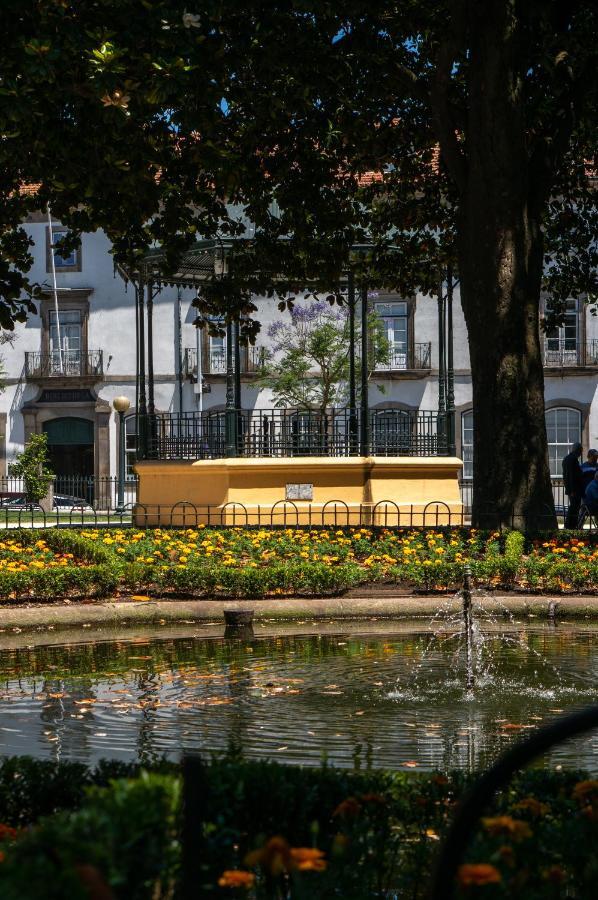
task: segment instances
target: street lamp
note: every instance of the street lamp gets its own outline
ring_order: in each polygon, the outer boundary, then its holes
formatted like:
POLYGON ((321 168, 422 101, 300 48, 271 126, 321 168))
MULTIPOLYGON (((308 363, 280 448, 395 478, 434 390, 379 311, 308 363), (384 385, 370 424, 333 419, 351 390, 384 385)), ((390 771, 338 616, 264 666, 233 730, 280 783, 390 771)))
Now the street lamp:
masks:
POLYGON ((115 512, 122 515, 124 512, 124 488, 126 461, 126 456, 125 452, 126 446, 125 421, 124 417, 130 406, 130 400, 125 396, 119 396, 113 399, 112 404, 118 415, 119 421, 119 454, 118 477, 118 487, 117 504, 115 512))

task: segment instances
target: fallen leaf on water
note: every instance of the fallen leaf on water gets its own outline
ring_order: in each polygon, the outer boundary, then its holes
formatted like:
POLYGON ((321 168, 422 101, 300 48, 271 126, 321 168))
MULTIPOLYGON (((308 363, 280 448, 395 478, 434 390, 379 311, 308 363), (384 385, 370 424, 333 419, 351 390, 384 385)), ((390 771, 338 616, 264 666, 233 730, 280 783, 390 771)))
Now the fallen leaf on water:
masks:
POLYGON ((145 660, 150 659, 153 657, 150 655, 143 655, 139 656, 129 656, 128 659, 135 660, 145 660))
POLYGON ((360 716, 364 715, 365 711, 361 710, 359 710, 354 713, 355 716, 360 716))
POLYGON ((283 751, 289 748, 287 747, 289 746, 285 745, 277 748, 276 747, 276 751, 283 751))
POLYGON ((418 767, 419 763, 415 761, 407 761, 400 764, 403 766, 411 768, 418 767))

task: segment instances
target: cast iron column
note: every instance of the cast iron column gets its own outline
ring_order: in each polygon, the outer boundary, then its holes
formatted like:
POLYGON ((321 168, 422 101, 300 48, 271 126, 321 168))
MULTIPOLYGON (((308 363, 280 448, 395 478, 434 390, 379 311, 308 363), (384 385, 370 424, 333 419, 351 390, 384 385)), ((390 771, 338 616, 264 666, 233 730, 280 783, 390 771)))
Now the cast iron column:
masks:
POLYGON ((446 450, 447 440, 446 417, 446 393, 445 344, 446 344, 445 329, 445 299, 443 293, 443 281, 440 275, 439 282, 438 308, 438 401, 437 444, 437 454, 443 454, 446 450))
POLYGON ((454 386, 454 363, 453 310, 453 284, 452 269, 450 265, 447 268, 447 341, 448 345, 447 354, 447 408, 448 430, 448 453, 452 456, 456 455, 455 403, 454 386))
POLYGON ((361 456, 370 456, 370 428, 369 413, 368 390, 368 304, 367 285, 363 284, 360 291, 361 305, 361 393, 360 402, 361 424, 361 456))
POLYGON ((148 373, 148 428, 147 432, 148 450, 147 456, 151 457, 155 456, 157 440, 156 428, 157 424, 155 414, 154 366, 153 321, 153 309, 154 287, 151 281, 147 285, 147 351, 148 373))
POLYGON ((355 341, 355 289, 353 272, 349 269, 348 276, 348 301, 349 347, 349 451, 351 455, 356 455, 358 448, 358 430, 355 355, 356 350, 355 341))
POLYGON ((145 280, 143 266, 139 272, 138 297, 138 357, 139 361, 138 372, 139 387, 138 392, 137 427, 137 440, 138 452, 141 459, 147 458, 147 428, 148 424, 147 417, 146 379, 145 356, 145 280))
POLYGON ((226 399, 225 422, 225 433, 226 457, 233 457, 237 456, 236 435, 235 382, 234 362, 233 339, 233 327, 231 321, 226 324, 226 399))
POLYGON ((235 418, 235 440, 237 451, 237 455, 240 454, 240 446, 242 431, 242 425, 241 421, 242 413, 241 390, 241 358, 239 338, 240 332, 240 324, 237 320, 233 325, 233 329, 234 373, 234 396, 235 418))
POLYGON ((117 410, 119 426, 119 456, 118 477, 117 504, 115 512, 122 515, 125 511, 124 500, 124 490, 126 459, 126 442, 125 419, 125 410, 117 410))

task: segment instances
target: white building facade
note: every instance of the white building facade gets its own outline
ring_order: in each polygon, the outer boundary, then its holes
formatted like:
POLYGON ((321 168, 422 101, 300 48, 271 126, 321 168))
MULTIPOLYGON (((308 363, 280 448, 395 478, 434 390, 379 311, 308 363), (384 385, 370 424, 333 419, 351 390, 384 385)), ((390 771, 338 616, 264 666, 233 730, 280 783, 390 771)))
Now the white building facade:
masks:
MULTIPOLYGON (((112 400, 118 395, 128 396, 134 414, 136 398, 136 330, 135 291, 115 272, 107 238, 102 232, 83 235, 80 247, 66 259, 55 252, 58 316, 52 284, 50 234, 45 216, 32 216, 26 227, 33 241, 34 264, 29 277, 45 286, 37 314, 15 329, 13 339, 0 348, 4 371, 0 407, 0 478, 6 477, 10 462, 32 433, 47 432, 53 468, 59 477, 82 476, 97 480, 117 475, 119 436, 112 400)), ((155 406, 157 412, 192 412, 224 409, 226 386, 226 341, 194 327, 193 291, 166 287, 155 295, 153 309, 155 406)), ((581 440, 585 447, 598 445, 598 318, 592 316, 582 298, 571 298, 564 325, 544 337, 546 415, 552 475, 560 477, 560 460, 574 440, 581 440)), ((379 366, 370 386, 369 407, 374 411, 430 411, 438 409, 438 306, 435 299, 419 295, 409 298, 374 293, 370 301, 383 321, 390 348, 388 363, 379 366)), ((464 458, 464 482, 470 481, 473 431, 472 396, 466 329, 456 289, 454 308, 455 430, 457 454, 464 458)), ((269 392, 255 386, 261 350, 268 345, 267 325, 283 316, 274 300, 255 299, 262 328, 256 348, 241 348, 241 408, 264 409, 273 406, 269 392)), ((127 418, 127 474, 131 478, 135 444, 135 416, 127 418)), ((65 232, 59 223, 53 222, 54 240, 65 232)))

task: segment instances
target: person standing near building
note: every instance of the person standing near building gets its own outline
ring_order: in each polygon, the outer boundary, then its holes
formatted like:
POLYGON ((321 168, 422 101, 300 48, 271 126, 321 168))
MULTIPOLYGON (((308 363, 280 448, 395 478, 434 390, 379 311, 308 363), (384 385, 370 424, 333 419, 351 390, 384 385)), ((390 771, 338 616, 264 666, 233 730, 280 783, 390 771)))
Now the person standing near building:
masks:
POLYGON ((570 452, 563 458, 562 467, 564 486, 565 492, 568 498, 569 502, 565 523, 565 527, 573 529, 577 527, 579 516, 581 501, 584 494, 584 478, 579 460, 582 454, 582 443, 576 442, 572 447, 570 452))
POLYGON ((598 451, 594 449, 588 449, 586 461, 581 465, 584 487, 584 492, 593 480, 598 468, 598 451))

